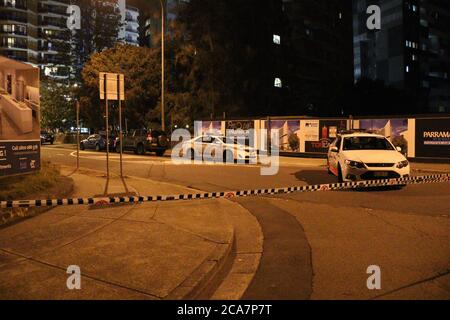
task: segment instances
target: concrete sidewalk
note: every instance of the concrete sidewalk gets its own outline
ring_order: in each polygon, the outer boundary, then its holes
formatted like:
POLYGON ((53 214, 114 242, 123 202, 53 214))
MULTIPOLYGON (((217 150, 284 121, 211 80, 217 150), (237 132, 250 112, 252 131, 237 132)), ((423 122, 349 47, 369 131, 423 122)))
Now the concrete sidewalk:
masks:
MULTIPOLYGON (((163 202, 94 208, 86 206, 59 207, 39 216, 0 230, 0 299, 166 299, 195 298, 197 294, 218 272, 231 256, 231 250, 234 245, 236 217, 248 217, 248 212, 235 203, 225 200, 214 199, 201 201, 163 202), (68 276, 66 270, 72 264, 81 268, 81 290, 68 290, 66 283, 68 276), (227 217, 231 212, 233 222, 227 217)), ((125 184, 116 176, 109 181, 109 194, 134 194, 138 195, 173 194, 193 192, 186 188, 139 178, 125 178, 125 184)), ((103 173, 90 171, 79 171, 70 175, 75 181, 75 197, 103 195, 106 179, 103 173)), ((63 168, 63 174, 70 174, 71 168, 63 168)))

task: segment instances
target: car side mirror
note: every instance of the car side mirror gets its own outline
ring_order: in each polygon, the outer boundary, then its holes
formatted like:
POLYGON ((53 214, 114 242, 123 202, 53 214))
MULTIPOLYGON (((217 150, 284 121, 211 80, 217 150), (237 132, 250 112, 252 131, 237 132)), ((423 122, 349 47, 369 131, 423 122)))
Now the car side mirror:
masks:
POLYGON ((397 145, 396 149, 398 152, 402 152, 402 148, 398 146, 397 145))
POLYGON ((330 148, 330 151, 336 153, 340 152, 339 151, 339 149, 335 146, 334 146, 330 148))

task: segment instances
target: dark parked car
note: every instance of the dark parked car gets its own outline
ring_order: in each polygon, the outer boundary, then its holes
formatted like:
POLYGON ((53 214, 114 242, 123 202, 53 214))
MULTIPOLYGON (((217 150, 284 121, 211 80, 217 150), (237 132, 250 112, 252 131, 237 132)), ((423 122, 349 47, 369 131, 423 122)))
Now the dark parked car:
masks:
MULTIPOLYGON (((132 130, 128 133, 124 135, 124 142, 122 147, 124 151, 133 151, 138 154, 142 155, 146 152, 155 152, 157 156, 163 156, 165 152, 169 146, 169 140, 166 133, 160 130, 152 130, 141 129, 137 130, 132 130)), ((120 152, 120 140, 121 139, 117 138, 115 143, 117 152, 120 152)))
POLYGON ((55 138, 53 134, 49 132, 45 131, 41 131, 40 135, 41 145, 48 143, 53 145, 55 138))
MULTIPOLYGON (((80 148, 81 150, 90 149, 94 149, 97 151, 106 150, 106 136, 104 135, 98 134, 94 134, 85 139, 80 142, 80 148)), ((109 139, 109 146, 111 151, 114 150, 115 138, 114 136, 110 136, 109 139)))

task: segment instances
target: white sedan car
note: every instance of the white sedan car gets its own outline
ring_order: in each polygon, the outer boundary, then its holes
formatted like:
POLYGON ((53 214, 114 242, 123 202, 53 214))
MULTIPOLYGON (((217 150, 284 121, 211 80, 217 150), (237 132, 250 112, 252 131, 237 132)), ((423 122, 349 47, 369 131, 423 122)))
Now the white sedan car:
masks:
POLYGON ((257 163, 257 152, 255 148, 246 145, 245 141, 235 138, 230 139, 230 138, 222 136, 204 135, 195 138, 183 143, 182 148, 182 156, 188 159, 195 160, 193 159, 212 161, 234 162, 236 160, 240 162, 246 162, 257 163))
POLYGON ((328 172, 338 177, 339 182, 347 182, 365 180, 390 179, 406 177, 410 177, 410 166, 408 161, 401 152, 401 148, 396 148, 385 136, 369 133, 351 133, 339 135, 335 141, 330 145, 328 153, 328 172))

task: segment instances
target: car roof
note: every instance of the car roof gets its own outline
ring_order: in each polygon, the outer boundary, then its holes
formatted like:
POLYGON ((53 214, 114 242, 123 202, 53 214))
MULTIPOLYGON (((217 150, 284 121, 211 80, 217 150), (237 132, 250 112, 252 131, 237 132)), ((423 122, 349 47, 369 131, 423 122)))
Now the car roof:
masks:
POLYGON ((344 137, 375 137, 384 138, 386 137, 380 134, 371 133, 363 132, 355 132, 353 133, 349 133, 339 134, 339 136, 344 137))

